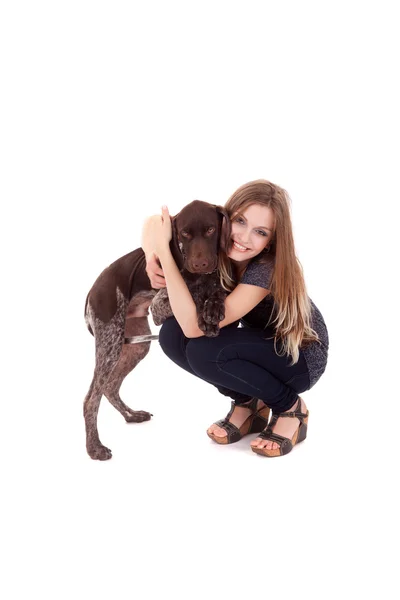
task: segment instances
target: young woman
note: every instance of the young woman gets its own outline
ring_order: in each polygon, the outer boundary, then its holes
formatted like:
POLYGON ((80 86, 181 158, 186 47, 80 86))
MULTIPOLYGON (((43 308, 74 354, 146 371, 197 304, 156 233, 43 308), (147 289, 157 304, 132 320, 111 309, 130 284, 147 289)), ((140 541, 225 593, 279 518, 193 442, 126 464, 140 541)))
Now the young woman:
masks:
POLYGON ((221 284, 230 292, 225 301, 225 318, 220 323, 220 332, 217 338, 207 338, 198 327, 195 304, 170 252, 169 245, 172 235, 168 209, 164 206, 161 214, 146 220, 143 230, 142 245, 147 257, 147 272, 154 288, 167 287, 173 316, 163 324, 159 333, 159 342, 166 355, 187 371, 216 386, 220 392, 233 400, 230 411, 226 417, 210 426, 207 433, 215 442, 225 444, 235 442, 250 433, 260 433, 251 443, 252 450, 266 456, 278 456, 289 453, 293 446, 306 438, 309 413, 304 401, 299 394, 311 388, 318 380, 326 368, 329 342, 327 330, 322 315, 307 295, 302 269, 295 253, 288 195, 285 190, 265 180, 258 180, 242 185, 224 205, 232 222, 231 246, 226 256, 223 252, 219 261, 221 284), (268 423, 270 409, 273 416, 268 423))

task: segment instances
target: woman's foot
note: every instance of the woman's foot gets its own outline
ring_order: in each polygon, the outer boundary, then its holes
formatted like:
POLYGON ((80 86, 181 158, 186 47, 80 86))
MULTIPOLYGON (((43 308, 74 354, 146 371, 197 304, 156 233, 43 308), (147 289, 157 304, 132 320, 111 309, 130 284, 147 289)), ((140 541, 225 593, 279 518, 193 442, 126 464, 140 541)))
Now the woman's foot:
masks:
MULTIPOLYGON (((229 422, 236 426, 238 428, 240 428, 252 412, 250 409, 243 405, 235 405, 233 413, 229 416, 229 422)), ((207 431, 208 434, 212 434, 216 437, 222 438, 227 436, 227 431, 214 423, 209 428, 207 431)), ((257 405, 257 410, 259 411, 263 408, 267 408, 263 401, 258 400, 257 405)))
MULTIPOLYGON (((285 438, 292 439, 294 434, 298 428, 300 423, 299 418, 279 418, 273 428, 273 432, 285 438)), ((269 450, 279 449, 279 445, 275 442, 257 437, 250 443, 251 447, 260 448, 265 448, 269 450)), ((307 413, 307 408, 302 398, 299 398, 292 407, 284 412, 291 412, 295 410, 299 410, 299 408, 303 414, 307 413), (301 409, 300 408, 299 401, 301 402, 301 409)))

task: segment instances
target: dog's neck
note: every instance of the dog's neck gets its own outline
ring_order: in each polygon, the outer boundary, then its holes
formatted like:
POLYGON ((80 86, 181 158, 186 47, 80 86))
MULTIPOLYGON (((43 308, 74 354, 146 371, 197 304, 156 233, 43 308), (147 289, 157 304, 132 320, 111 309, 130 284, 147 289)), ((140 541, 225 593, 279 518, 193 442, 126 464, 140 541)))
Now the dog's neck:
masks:
POLYGON ((183 278, 187 281, 193 282, 198 280, 199 278, 208 277, 215 275, 218 269, 214 269, 214 271, 209 273, 194 273, 190 272, 184 268, 181 271, 183 278))

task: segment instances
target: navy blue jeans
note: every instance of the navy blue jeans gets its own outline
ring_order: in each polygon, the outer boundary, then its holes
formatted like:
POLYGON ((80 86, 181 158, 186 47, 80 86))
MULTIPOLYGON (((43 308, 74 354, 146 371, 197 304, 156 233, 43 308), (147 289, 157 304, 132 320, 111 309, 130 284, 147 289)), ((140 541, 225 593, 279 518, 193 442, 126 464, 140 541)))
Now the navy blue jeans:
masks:
MULTIPOLYGON (((290 367, 291 358, 286 356, 278 356, 274 350, 273 330, 245 327, 239 328, 237 322, 222 328, 218 336, 214 338, 203 337, 195 338, 186 338, 175 318, 171 317, 165 321, 159 332, 159 342, 164 353, 175 363, 190 373, 216 386, 221 393, 232 398, 239 406, 254 397, 259 398, 277 414, 290 409, 298 399, 298 395, 308 389, 310 384, 307 365, 301 349, 299 361, 290 367)), ((281 350, 278 343, 277 349, 281 350)))

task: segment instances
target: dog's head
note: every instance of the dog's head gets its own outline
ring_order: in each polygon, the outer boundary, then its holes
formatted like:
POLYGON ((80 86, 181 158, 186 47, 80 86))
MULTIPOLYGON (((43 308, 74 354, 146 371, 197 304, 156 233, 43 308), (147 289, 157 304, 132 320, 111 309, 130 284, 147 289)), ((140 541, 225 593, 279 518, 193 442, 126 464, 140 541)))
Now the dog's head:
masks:
POLYGON ((172 218, 172 224, 173 236, 171 242, 171 250, 177 264, 180 269, 184 268, 191 273, 202 274, 214 272, 218 265, 218 254, 220 249, 228 253, 231 230, 230 220, 224 207, 213 205, 199 200, 195 200, 183 208, 179 213, 172 218))

